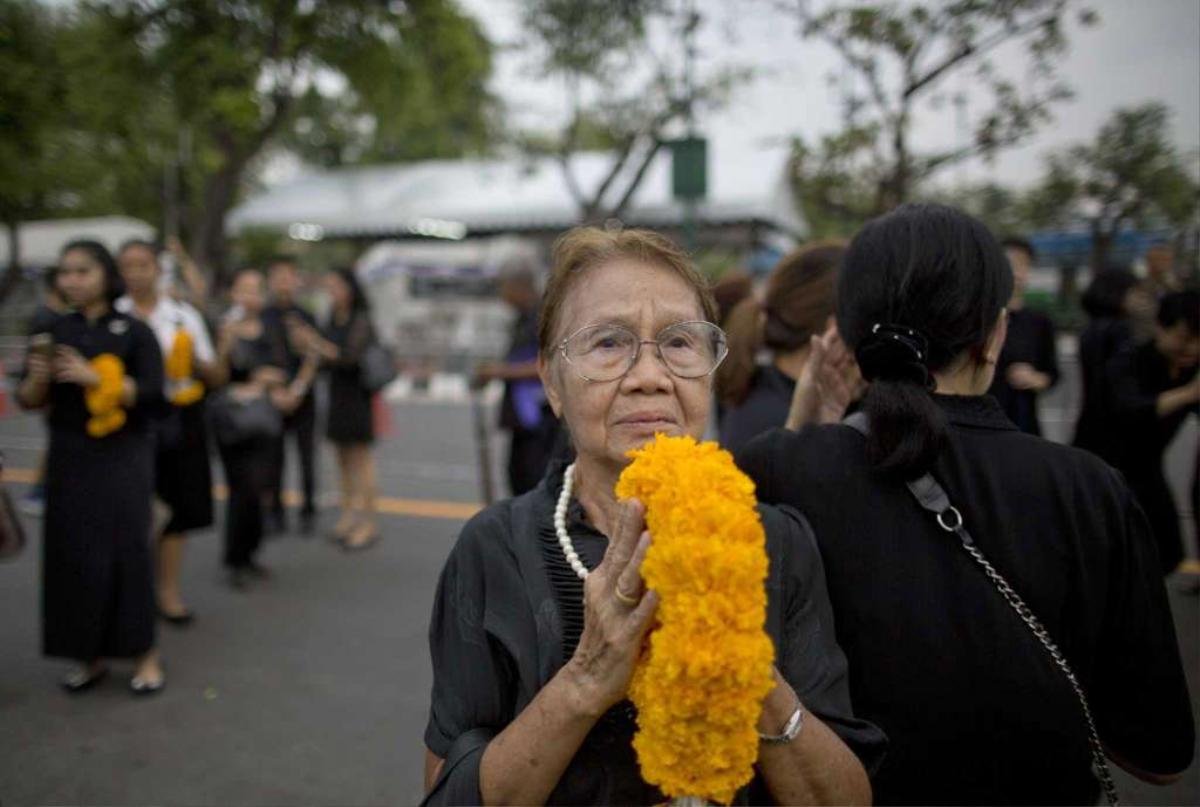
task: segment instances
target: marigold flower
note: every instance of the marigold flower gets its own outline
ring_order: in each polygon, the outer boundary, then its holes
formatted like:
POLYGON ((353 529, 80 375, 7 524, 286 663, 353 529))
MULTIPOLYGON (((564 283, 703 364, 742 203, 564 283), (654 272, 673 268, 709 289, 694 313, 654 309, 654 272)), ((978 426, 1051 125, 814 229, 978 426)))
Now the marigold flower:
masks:
POLYGON ((699 443, 690 437, 658 435, 650 444, 629 453, 633 459, 615 486, 619 498, 637 497, 646 507, 646 522, 653 540, 642 566, 643 579, 659 595, 658 623, 650 634, 648 648, 635 671, 629 694, 638 711, 638 730, 633 741, 644 779, 671 797, 698 797, 726 804, 752 778, 759 742, 756 726, 764 699, 773 686, 773 645, 765 630, 768 559, 752 481, 736 468, 731 455, 713 443, 699 443))
POLYGON ((121 407, 121 400, 124 384, 125 368, 121 359, 113 354, 106 353, 95 356, 89 363, 100 379, 99 384, 84 391, 85 403, 91 416, 86 425, 87 434, 100 439, 122 428, 126 421, 126 414, 121 407))
POLYGON ((169 381, 183 381, 191 378, 193 371, 193 341, 191 335, 185 330, 180 327, 176 332, 170 349, 165 360, 165 372, 169 381))

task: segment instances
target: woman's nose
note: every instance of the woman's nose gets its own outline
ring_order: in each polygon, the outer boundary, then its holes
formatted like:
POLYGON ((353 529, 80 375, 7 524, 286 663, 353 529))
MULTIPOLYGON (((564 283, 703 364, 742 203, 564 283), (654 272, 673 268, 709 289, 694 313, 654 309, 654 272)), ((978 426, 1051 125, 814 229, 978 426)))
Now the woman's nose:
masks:
POLYGON ((624 377, 622 384, 629 389, 636 389, 644 391, 656 391, 662 389, 670 389, 672 384, 671 374, 659 353, 657 343, 650 341, 641 343, 640 349, 634 363, 624 377))

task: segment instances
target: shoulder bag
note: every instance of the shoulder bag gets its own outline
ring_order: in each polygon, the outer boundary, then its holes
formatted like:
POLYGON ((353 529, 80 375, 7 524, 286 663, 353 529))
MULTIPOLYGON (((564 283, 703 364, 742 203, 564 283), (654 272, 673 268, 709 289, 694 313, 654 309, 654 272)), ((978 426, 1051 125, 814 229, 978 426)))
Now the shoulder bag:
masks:
MULTIPOLYGON (((940 529, 957 536, 962 547, 981 569, 1000 595, 1036 638, 1057 668, 1061 671, 1077 697, 1088 732, 1094 774, 1101 785, 1109 804, 1117 807, 1119 799, 1086 695, 1072 668, 1041 622, 1007 581, 983 554, 966 528, 962 513, 951 504, 948 494, 929 472, 906 483, 909 490, 922 508, 933 514, 940 529)), ((869 432, 869 421, 864 413, 856 412, 842 421, 865 437, 869 432)))

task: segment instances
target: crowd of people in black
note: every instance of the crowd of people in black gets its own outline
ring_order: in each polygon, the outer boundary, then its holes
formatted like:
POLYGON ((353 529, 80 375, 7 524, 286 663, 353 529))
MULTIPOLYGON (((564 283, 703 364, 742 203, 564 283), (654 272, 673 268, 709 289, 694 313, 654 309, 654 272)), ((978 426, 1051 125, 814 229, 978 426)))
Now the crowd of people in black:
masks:
POLYGON ((640 502, 616 500, 613 483, 631 460, 627 452, 661 433, 699 438, 716 433, 755 484, 770 562, 766 628, 775 646, 775 685, 762 707, 755 774, 733 803, 1084 804, 1117 800, 1111 765, 1157 785, 1175 781, 1192 762, 1196 730, 1164 580, 1180 556, 1178 519, 1161 476, 1162 451, 1200 399, 1200 300, 1162 269, 1162 248, 1146 283, 1120 270, 1098 273, 1085 302, 1091 319, 1080 341, 1085 397, 1075 448, 1040 438, 1037 399, 1060 379, 1054 324, 1025 305, 1034 248, 1022 239, 997 242, 983 224, 948 206, 906 205, 865 225, 850 242, 812 244, 781 260, 760 298, 742 277, 712 289, 680 247, 653 231, 579 228, 559 238, 541 307, 534 364, 566 440, 532 490, 487 508, 464 527, 444 567, 434 599, 429 636, 434 682, 424 741, 426 804, 537 803, 658 804, 667 798, 641 778, 632 745, 637 716, 627 694, 658 605, 639 573, 651 538, 640 502))
POLYGON ((164 668, 155 647, 156 620, 184 627, 194 620, 180 585, 186 535, 214 524, 212 453, 219 454, 225 478, 224 561, 230 586, 241 590, 270 575, 258 558, 264 533, 285 529, 284 484, 285 440, 295 440, 301 474, 299 529, 308 535, 316 528, 316 383, 323 372, 336 416, 328 418, 327 437, 336 449, 341 475, 341 511, 329 537, 347 551, 368 549, 379 537, 374 488, 372 389, 364 382, 360 359, 375 341, 367 300, 350 270, 331 270, 323 280, 330 303, 328 321, 322 326, 298 302, 300 278, 294 258, 280 257, 268 262, 266 272, 246 267, 233 276, 225 311, 211 311, 203 279, 178 246, 173 245, 183 283, 175 285, 165 275, 157 246, 144 241, 128 241, 114 254, 97 241, 77 240, 64 246, 57 265, 47 272, 46 301, 30 322, 28 351, 16 397, 24 408, 44 411, 49 440, 40 490, 43 520, 43 652, 78 664, 61 683, 71 692, 85 691, 107 675, 111 658, 135 659, 130 687, 135 694, 153 694, 165 686, 164 668))
MULTIPOLYGON (((1200 296, 1177 283, 1166 248, 1152 249, 1144 281, 1124 268, 1098 272, 1082 300, 1089 319, 1078 341, 1083 400, 1072 447, 1042 440, 1037 398, 1060 381, 1056 327, 1025 300, 1036 251, 1019 237, 998 242, 981 223, 950 207, 909 204, 865 225, 851 241, 812 243, 783 258, 758 294, 750 282, 727 285, 719 299, 684 251, 662 235, 643 230, 578 228, 559 239, 544 295, 533 272, 506 273, 501 293, 518 314, 506 360, 478 368, 475 381, 505 380, 500 423, 512 432, 509 499, 488 507, 465 526, 440 576, 429 631, 434 680, 425 745, 427 803, 661 803, 665 796, 640 779, 631 743, 637 720, 626 694, 658 602, 639 575, 648 540, 640 503, 616 500, 613 486, 634 449, 656 434, 716 435, 755 483, 769 556, 767 629, 775 645, 774 687, 763 704, 756 774, 734 803, 1094 803, 1102 793, 1114 799, 1109 761, 1150 782, 1169 782, 1192 762, 1195 726, 1163 580, 1184 557, 1179 515, 1162 471, 1163 454, 1190 413, 1200 412, 1200 296)), ((166 281, 156 246, 131 240, 113 254, 93 240, 68 243, 47 283, 49 305, 33 318, 18 401, 45 414, 50 439, 44 468, 43 652, 77 663, 62 685, 80 693, 107 675, 111 658, 134 658, 131 691, 151 695, 166 685, 155 639, 157 619, 184 626, 193 619, 179 581, 187 533, 214 525, 212 453, 219 455, 225 480, 224 559, 230 586, 240 590, 269 575, 258 556, 265 533, 286 526, 283 467, 289 441, 300 459, 299 529, 316 528, 317 379, 327 378, 325 436, 336 450, 342 506, 330 536, 348 551, 370 548, 380 537, 373 449, 374 333, 368 301, 351 269, 323 276, 329 314, 321 325, 300 302, 301 276, 286 256, 233 275, 224 312, 211 311, 201 277, 183 261, 183 291, 166 281)))

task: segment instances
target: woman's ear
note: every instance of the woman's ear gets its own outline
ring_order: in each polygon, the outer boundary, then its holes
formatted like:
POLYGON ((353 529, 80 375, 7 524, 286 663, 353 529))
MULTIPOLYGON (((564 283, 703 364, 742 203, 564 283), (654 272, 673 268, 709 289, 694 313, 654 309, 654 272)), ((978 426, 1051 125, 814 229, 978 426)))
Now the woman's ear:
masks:
POLYGON ((987 340, 984 359, 987 364, 993 365, 997 364, 1007 336, 1008 311, 1006 307, 1001 312, 987 340))
POLYGON ((537 371, 548 401, 555 416, 560 419, 562 418, 562 407, 560 390, 553 369, 551 360, 547 360, 543 354, 539 352, 537 363, 537 371))

